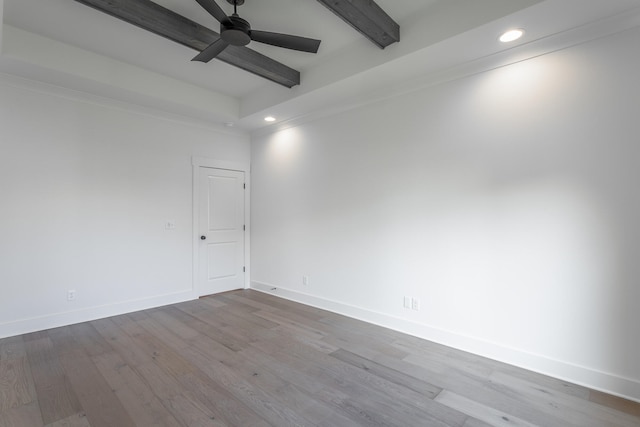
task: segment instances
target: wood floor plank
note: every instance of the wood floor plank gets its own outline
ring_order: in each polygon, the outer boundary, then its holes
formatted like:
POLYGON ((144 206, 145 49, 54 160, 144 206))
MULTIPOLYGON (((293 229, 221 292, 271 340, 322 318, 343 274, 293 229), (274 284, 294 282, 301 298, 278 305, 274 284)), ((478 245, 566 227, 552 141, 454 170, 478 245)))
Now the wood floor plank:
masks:
POLYGON ((587 400, 581 399, 544 388, 537 384, 499 372, 494 372, 491 376, 492 384, 505 387, 513 394, 519 393, 529 402, 559 417, 562 416, 567 418, 569 422, 582 427, 599 427, 605 425, 611 427, 636 427, 640 426, 638 418, 626 413, 618 411, 612 408, 596 404, 592 404, 587 400))
MULTIPOLYGON (((481 367, 475 368, 465 363, 457 363, 455 359, 447 360, 435 355, 426 353, 421 355, 413 354, 401 359, 409 363, 427 370, 432 374, 434 378, 438 378, 434 384, 446 389, 463 385, 468 387, 481 386, 487 383, 489 378, 493 371, 481 367)), ((381 358, 377 357, 374 360, 381 358)))
POLYGON ((25 339, 25 347, 31 368, 41 413, 44 424, 50 424, 84 411, 79 401, 76 393, 68 377, 60 363, 59 358, 47 333, 31 335, 29 339, 25 339))
POLYGON ((292 339, 309 344, 323 352, 329 353, 338 349, 338 347, 322 341, 322 339, 333 333, 339 333, 342 331, 332 327, 311 319, 306 319, 295 313, 288 312, 249 300, 250 301, 260 305, 260 309, 251 313, 255 317, 269 321, 277 325, 276 330, 288 334, 292 339))
POLYGON ((148 317, 136 323, 140 326, 150 335, 153 337, 156 344, 154 348, 160 345, 167 345, 174 350, 180 350, 189 346, 188 342, 184 340, 181 336, 177 334, 152 317, 148 317))
MULTIPOLYGON (((169 375, 175 378, 187 374, 195 372, 197 368, 188 362, 177 352, 172 349, 170 345, 172 343, 165 342, 141 326, 141 322, 127 321, 122 321, 119 325, 124 332, 129 336, 138 348, 142 350, 146 360, 151 360, 169 375)), ((119 322, 119 319, 114 319, 115 322, 119 322)))
POLYGON ((401 359, 407 356, 407 353, 394 347, 388 343, 373 340, 369 340, 365 337, 352 333, 344 331, 338 335, 331 335, 322 339, 322 341, 333 346, 347 350, 353 353, 369 359, 373 359, 381 355, 385 355, 394 358, 401 359))
POLYGON ((203 371, 183 376, 178 380, 186 390, 200 402, 202 402, 211 412, 214 418, 221 421, 226 425, 235 426, 248 426, 265 427, 270 425, 258 415, 247 401, 226 387, 220 384, 203 371))
POLYGON ((483 421, 479 420, 475 418, 469 417, 463 426, 464 427, 495 427, 483 421))
POLYGON ((35 400, 35 389, 32 382, 28 361, 26 357, 4 360, 0 361, 0 412, 27 404, 35 400))
MULTIPOLYGON (((217 345, 215 343, 200 340, 194 343, 194 347, 209 359, 214 360, 238 373, 241 379, 247 383, 271 395, 274 400, 280 404, 297 412, 303 413, 310 424, 321 426, 337 426, 354 424, 352 420, 315 398, 314 393, 308 393, 305 389, 298 387, 287 380, 286 376, 280 375, 281 371, 277 372, 272 369, 270 365, 261 363, 264 359, 263 355, 258 354, 254 351, 247 353, 233 352, 225 347, 217 345), (245 357, 248 353, 257 358, 249 358, 245 357)), ((291 373, 290 366, 286 368, 291 373)))
POLYGON ((32 403, 11 408, 5 411, 0 412, 0 427, 42 427, 43 423, 41 413, 37 402, 30 402, 32 403))
POLYGON ((238 292, 231 292, 225 294, 225 298, 232 306, 236 304, 240 304, 250 306, 263 311, 278 311, 279 309, 273 306, 261 301, 248 298, 245 294, 238 292))
POLYGON ((238 351, 249 346, 249 343, 244 339, 219 329, 196 317, 173 306, 165 308, 165 313, 186 325, 187 326, 209 337, 235 351, 238 351))
POLYGON ((23 336, 15 336, 2 339, 0 339, 0 361, 6 358, 16 357, 16 354, 23 352, 24 340, 23 336))
POLYGON ((239 310, 235 310, 235 308, 228 305, 220 309, 219 308, 215 314, 219 315, 221 319, 226 321, 233 326, 237 325, 241 327, 245 326, 255 328, 260 331, 264 329, 272 329, 278 326, 280 324, 262 317, 258 317, 253 314, 260 310, 252 309, 251 311, 239 310))
POLYGON ((445 390, 436 399, 436 401, 452 408, 460 411, 472 417, 485 422, 496 427, 539 427, 534 424, 528 422, 511 415, 480 404, 475 401, 445 390))
POLYGON ((0 342, 0 413, 24 405, 28 404, 36 400, 36 393, 32 375, 25 348, 24 342, 22 337, 16 337, 0 342))
POLYGON ((219 308, 231 308, 235 312, 251 313, 252 312, 261 309, 255 305, 248 303, 246 299, 245 300, 235 299, 236 291, 232 291, 212 296, 217 301, 226 304, 219 308))
MULTIPOLYGON (((328 334, 323 332, 283 317, 273 312, 259 310, 254 313, 255 317, 275 323, 278 330, 286 330, 296 337, 305 337, 309 340, 315 342, 320 343, 322 339, 326 337, 328 334)), ((338 348, 330 344, 326 343, 328 347, 332 347, 336 349, 338 348)))
POLYGON ((114 322, 114 318, 102 319, 90 322, 98 332, 124 360, 129 366, 136 366, 152 361, 151 356, 146 353, 143 348, 138 345, 136 341, 132 338, 114 322))
POLYGON ((214 308, 214 309, 223 307, 228 304, 216 298, 216 295, 210 295, 212 296, 203 297, 198 300, 198 306, 204 308, 208 310, 212 308, 214 308))
POLYGON ((136 427, 129 414, 98 369, 83 346, 74 339, 70 328, 50 330, 50 336, 59 356, 60 363, 76 393, 88 420, 93 427, 109 427, 113 426, 126 427, 136 427))
POLYGON ((263 339, 271 333, 270 329, 266 328, 251 327, 247 327, 246 322, 236 317, 230 317, 226 312, 214 311, 199 311, 192 314, 192 316, 212 327, 219 332, 232 338, 240 342, 247 344, 258 340, 263 339))
POLYGON ((509 390, 497 388, 492 385, 488 378, 471 375, 467 372, 456 370, 456 363, 449 364, 438 362, 434 362, 426 358, 419 362, 413 363, 384 356, 380 356, 374 360, 383 365, 420 379, 499 411, 512 413, 516 416, 523 419, 537 419, 542 426, 559 426, 566 425, 561 417, 556 417, 530 404, 527 399, 509 390))
MULTIPOLYGON (((345 422, 337 422, 332 425, 361 426, 389 425, 382 416, 377 415, 377 410, 369 406, 360 404, 357 400, 350 397, 346 389, 350 385, 324 379, 319 382, 317 374, 303 367, 294 365, 284 358, 270 355, 250 349, 245 349, 238 354, 264 369, 271 371, 277 376, 296 386, 299 390, 303 390, 316 401, 321 402, 328 407, 327 412, 339 417, 349 419, 345 422)), ((359 393, 364 397, 368 393, 359 393)), ((322 421, 319 425, 325 425, 322 421)))
MULTIPOLYGON (((182 375, 177 379, 192 393, 209 406, 215 406, 223 415, 223 421, 233 425, 260 425, 264 424, 257 415, 235 396, 211 378, 203 370, 199 369, 182 375)), ((153 319, 147 319, 139 324, 159 338, 164 337, 164 341, 171 350, 185 354, 184 350, 194 345, 184 340, 159 323, 153 323, 153 319)), ((211 342, 210 338, 200 336, 194 339, 199 343, 211 342)), ((217 347, 234 354, 236 353, 223 346, 217 347)))
POLYGON ((210 378, 193 364, 183 357, 185 349, 191 346, 181 338, 148 316, 147 318, 126 326, 125 330, 135 335, 139 344, 146 348, 148 352, 153 354, 152 359, 164 372, 172 377, 188 393, 183 396, 191 396, 190 403, 206 407, 210 417, 225 425, 261 425, 259 417, 231 393, 210 378))
POLYGON ((57 421, 53 423, 44 427, 92 427, 88 420, 85 413, 78 413, 80 414, 75 414, 65 419, 57 421))
MULTIPOLYGON (((266 420, 270 420, 276 425, 304 423, 302 419, 298 419, 294 411, 285 405, 279 405, 273 404, 282 400, 284 389, 288 384, 278 377, 270 377, 256 366, 252 366, 242 360, 238 353, 220 344, 209 338, 205 337, 192 342, 192 348, 185 353, 195 363, 202 366, 207 360, 211 361, 204 370, 209 377, 224 385, 234 384, 231 392, 257 413, 261 414, 266 420), (261 384, 267 377, 271 379, 269 390, 265 391, 261 388, 261 384), (287 410, 275 410, 279 406, 283 406, 287 410)), ((312 403, 313 399, 309 398, 308 404, 312 403)), ((329 415, 328 419, 335 418, 329 415)))
POLYGON ((90 323, 82 323, 69 326, 69 329, 75 341, 85 349, 89 356, 94 356, 111 352, 112 348, 109 344, 90 323))
POLYGON ((212 363, 208 357, 194 348, 184 350, 188 358, 201 366, 206 375, 217 383, 222 385, 254 412, 260 416, 265 422, 274 426, 287 425, 305 425, 305 419, 290 408, 277 404, 272 395, 266 393, 242 379, 241 375, 219 361, 212 363))
POLYGON ((266 294, 261 294, 257 292, 249 290, 241 291, 241 295, 249 299, 267 304, 276 309, 283 311, 283 312, 294 313, 301 315, 311 320, 322 320, 329 312, 309 306, 302 305, 289 300, 266 294))
POLYGON ((508 426, 573 427, 640 427, 640 404, 632 402, 347 317, 252 290, 239 290, 178 304, 0 340, 0 427, 117 427, 136 426, 181 427, 386 426, 471 427, 508 426))
POLYGON ((446 419, 450 426, 461 426, 466 417, 456 411, 447 410, 443 405, 436 404, 429 398, 406 387, 398 385, 322 353, 314 351, 306 346, 280 340, 270 340, 251 345, 264 352, 284 361, 295 369, 304 370, 310 373, 329 388, 333 388, 333 393, 328 396, 335 405, 336 391, 340 391, 347 396, 339 405, 346 405, 344 409, 367 408, 369 413, 375 408, 384 422, 395 426, 399 419, 414 426, 428 418, 434 426, 446 419), (366 399, 361 398, 366 395, 366 399))
POLYGON ((215 414, 207 406, 201 402, 190 393, 186 391, 176 395, 167 402, 168 406, 172 412, 179 414, 183 424, 186 427, 230 427, 221 420, 216 418, 215 414))
POLYGON ((354 354, 343 349, 340 349, 330 354, 330 356, 334 357, 357 368, 365 370, 365 371, 398 385, 406 387, 431 399, 435 398, 443 389, 438 387, 382 365, 354 354))
POLYGON ((207 297, 202 297, 197 300, 188 301, 171 306, 182 311, 189 314, 193 315, 200 312, 210 312, 220 307, 223 307, 225 304, 207 297))
POLYGON ((281 325, 274 329, 280 337, 285 336, 292 340, 308 346, 317 351, 327 354, 332 353, 340 348, 326 342, 321 339, 317 339, 317 337, 304 331, 295 328, 288 325, 281 325))
MULTIPOLYGON (((140 333, 147 334, 135 322, 130 316, 115 317, 92 322, 100 334, 104 336, 115 350, 117 354, 133 373, 139 377, 144 385, 135 385, 136 389, 140 387, 148 387, 176 421, 182 426, 188 427, 200 425, 226 426, 206 405, 198 401, 183 387, 175 376, 166 372, 159 366, 158 361, 164 362, 166 357, 159 358, 154 354, 154 350, 149 351, 149 344, 138 340, 140 333)), ((146 415, 154 418, 162 415, 163 411, 154 405, 154 409, 146 415)), ((171 373, 179 375, 189 371, 189 369, 170 368, 171 373)), ((98 357, 98 362, 102 366, 109 361, 102 360, 105 356, 98 357)), ((116 370, 119 366, 126 366, 116 361, 116 370)), ((172 420, 163 418, 170 426, 172 420)), ((142 416, 138 413, 137 418, 142 416)), ((150 401, 154 400, 149 397, 150 401)))
POLYGON ((149 313, 153 311, 151 310, 145 310, 136 312, 130 313, 129 312, 126 316, 130 319, 134 321, 137 321, 145 319, 149 316, 149 313))
POLYGON ((631 401, 626 399, 611 395, 595 390, 591 390, 589 393, 589 401, 612 408, 618 411, 624 412, 636 417, 640 417, 640 403, 631 401))
MULTIPOLYGON (((287 406, 296 408, 305 415, 311 425, 325 426, 329 427, 338 426, 366 426, 375 425, 370 421, 375 418, 375 414, 369 414, 363 408, 357 409, 344 407, 343 402, 347 400, 348 396, 336 390, 331 390, 322 384, 318 384, 311 375, 305 378, 305 373, 298 370, 286 369, 285 375, 275 366, 272 360, 270 360, 268 366, 261 366, 258 372, 262 373, 269 371, 283 378, 290 376, 294 377, 287 385, 279 389, 284 391, 284 401, 287 406)), ((250 359, 254 356, 265 359, 258 354, 248 354, 246 359, 250 359)), ((251 361, 257 363, 256 359, 251 361)))
POLYGON ((454 363, 458 366, 466 366, 468 371, 474 371, 487 373, 496 370, 507 373, 512 376, 523 379, 532 381, 551 389, 585 399, 589 398, 589 389, 554 378, 522 369, 480 356, 473 354, 457 350, 443 345, 420 339, 416 337, 406 335, 401 338, 394 341, 393 345, 410 353, 413 353, 419 356, 429 355, 430 359, 450 362, 454 363))
POLYGON ((138 374, 128 366, 116 351, 92 357, 99 370, 130 415, 136 425, 141 426, 176 427, 181 426, 163 405, 151 389, 138 374))
POLYGON ((151 318, 169 330, 183 339, 186 340, 194 339, 203 335, 196 330, 188 326, 172 317, 162 310, 159 310, 150 315, 151 318))
POLYGON ((447 357, 441 354, 428 352, 421 354, 411 354, 401 359, 420 366, 430 367, 433 371, 448 372, 455 371, 457 376, 464 376, 477 381, 486 381, 495 370, 481 364, 475 364, 469 361, 451 357, 447 357))
POLYGON ((222 426, 226 425, 221 420, 217 418, 212 408, 208 408, 205 404, 199 401, 189 391, 184 388, 176 378, 165 372, 152 360, 151 361, 139 364, 134 367, 131 367, 132 371, 142 379, 145 385, 149 387, 162 404, 181 425, 187 427, 198 425, 207 425, 222 426))
POLYGON ((376 328, 374 333, 361 327, 362 322, 356 320, 357 329, 343 326, 339 320, 343 317, 333 313, 325 312, 321 320, 308 319, 298 313, 279 310, 274 312, 261 310, 253 314, 278 322, 281 328, 289 329, 299 334, 306 334, 311 338, 318 338, 336 349, 346 345, 356 352, 369 357, 377 351, 401 358, 407 356, 408 352, 393 345, 399 333, 380 327, 376 328), (358 344, 365 341, 364 346, 358 344))
POLYGON ((406 335, 388 328, 378 326, 372 327, 373 325, 361 320, 334 313, 328 312, 325 311, 319 322, 324 323, 340 330, 345 330, 355 334, 375 340, 391 344, 395 341, 406 336, 406 335))

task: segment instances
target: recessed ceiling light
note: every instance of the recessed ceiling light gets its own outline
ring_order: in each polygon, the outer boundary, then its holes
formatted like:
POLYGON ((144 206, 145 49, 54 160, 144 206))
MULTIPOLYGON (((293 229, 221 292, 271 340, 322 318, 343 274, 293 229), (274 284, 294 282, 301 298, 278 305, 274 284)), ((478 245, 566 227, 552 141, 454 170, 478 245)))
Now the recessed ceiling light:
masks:
POLYGON ((263 119, 267 122, 272 122, 276 121, 276 118, 272 116, 268 116, 263 119))
POLYGON ((507 31, 500 36, 499 40, 504 43, 512 42, 522 37, 524 33, 524 30, 520 29, 514 29, 507 31))

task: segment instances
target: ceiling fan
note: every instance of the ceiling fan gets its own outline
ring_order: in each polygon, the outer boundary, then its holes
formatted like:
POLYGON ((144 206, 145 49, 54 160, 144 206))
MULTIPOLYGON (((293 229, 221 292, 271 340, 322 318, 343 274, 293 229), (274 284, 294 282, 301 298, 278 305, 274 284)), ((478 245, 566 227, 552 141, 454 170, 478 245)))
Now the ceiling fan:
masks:
POLYGON ((239 17, 237 10, 237 6, 243 5, 246 0, 228 0, 226 1, 234 6, 234 13, 228 17, 221 7, 213 0, 195 0, 220 23, 220 38, 212 43, 199 54, 191 60, 195 61, 208 62, 214 58, 230 45, 237 46, 246 46, 251 40, 288 49, 312 53, 317 53, 321 41, 303 37, 285 34, 255 30, 251 29, 249 22, 239 17))

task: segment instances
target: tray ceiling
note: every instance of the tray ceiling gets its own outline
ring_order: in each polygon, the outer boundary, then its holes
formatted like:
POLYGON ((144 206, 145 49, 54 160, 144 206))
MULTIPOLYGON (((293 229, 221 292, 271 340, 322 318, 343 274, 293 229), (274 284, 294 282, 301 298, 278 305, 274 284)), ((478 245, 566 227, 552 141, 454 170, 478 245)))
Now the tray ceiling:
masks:
MULTIPOLYGON (((319 39, 323 41, 317 55, 283 49, 253 42, 248 47, 301 72, 301 86, 288 89, 217 60, 206 64, 190 61, 196 52, 72 0, 0 0, 3 5, 3 46, 0 58, 1 71, 16 74, 82 90, 147 105, 217 123, 232 122, 242 129, 253 130, 265 125, 260 119, 264 114, 274 112, 288 120, 327 106, 333 102, 342 103, 339 93, 361 96, 393 83, 395 75, 399 81, 405 81, 495 53, 506 48, 495 43, 496 32, 513 25, 527 25, 527 37, 523 44, 639 6, 638 0, 545 0, 376 0, 379 5, 401 26, 401 41, 381 50, 315 0, 247 0, 239 9, 240 16, 250 21, 255 29, 293 34, 319 39), (479 44, 478 37, 488 37, 486 48, 479 44), (448 44, 456 48, 454 52, 447 51, 448 44), (158 82, 157 91, 151 86, 154 81, 158 82), (135 81, 143 81, 138 91, 135 81), (556 16, 542 16, 551 12, 556 16)), ((158 4, 216 31, 219 24, 193 0, 154 0, 158 4)), ((218 0, 221 7, 230 14, 233 7, 223 0, 218 0)))

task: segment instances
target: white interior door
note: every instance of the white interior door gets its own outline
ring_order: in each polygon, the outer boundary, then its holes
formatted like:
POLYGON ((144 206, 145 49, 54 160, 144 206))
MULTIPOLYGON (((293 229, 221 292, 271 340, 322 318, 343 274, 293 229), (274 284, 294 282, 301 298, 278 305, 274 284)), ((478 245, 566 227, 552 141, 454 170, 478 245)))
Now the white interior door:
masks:
POLYGON ((199 269, 198 291, 200 296, 223 292, 244 287, 244 217, 244 195, 245 187, 244 172, 200 167, 199 223, 199 269))

